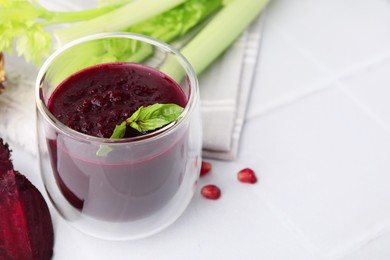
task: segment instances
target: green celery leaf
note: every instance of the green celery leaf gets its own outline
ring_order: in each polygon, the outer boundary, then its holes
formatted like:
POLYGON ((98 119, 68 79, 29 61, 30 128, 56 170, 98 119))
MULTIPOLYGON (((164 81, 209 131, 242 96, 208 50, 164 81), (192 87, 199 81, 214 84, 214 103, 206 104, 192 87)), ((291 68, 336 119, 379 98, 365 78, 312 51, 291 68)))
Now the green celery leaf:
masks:
POLYGON ((19 56, 24 56, 27 61, 32 61, 33 64, 40 65, 48 54, 50 53, 51 47, 51 37, 49 33, 42 28, 42 27, 35 23, 31 23, 25 30, 25 32, 21 35, 20 35, 16 45, 16 49, 19 56))
POLYGON ((7 0, 8 1, 0 0, 0 52, 5 51, 12 53, 12 46, 14 41, 16 41, 16 49, 19 56, 24 56, 27 61, 32 61, 35 65, 40 65, 45 57, 48 55, 51 49, 51 37, 49 32, 45 31, 42 26, 38 23, 37 19, 47 15, 48 12, 28 1, 21 0, 17 1, 7 0))
POLYGON ((147 35, 165 42, 169 42, 187 33, 191 29, 193 28, 206 18, 221 8, 223 4, 223 0, 188 0, 182 4, 161 14, 134 25, 127 29, 127 31, 147 35))

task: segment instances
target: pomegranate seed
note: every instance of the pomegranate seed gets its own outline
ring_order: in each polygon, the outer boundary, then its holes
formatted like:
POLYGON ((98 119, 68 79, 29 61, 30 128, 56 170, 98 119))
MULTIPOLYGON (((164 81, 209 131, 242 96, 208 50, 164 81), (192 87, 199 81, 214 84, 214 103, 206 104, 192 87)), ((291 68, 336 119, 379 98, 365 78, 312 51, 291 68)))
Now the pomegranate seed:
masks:
POLYGON ((245 168, 241 170, 238 173, 237 177, 240 182, 246 183, 250 183, 252 184, 257 182, 257 178, 253 170, 249 168, 245 168))
POLYGON ((215 200, 219 199, 221 195, 221 191, 219 187, 215 185, 210 184, 205 186, 201 189, 201 193, 204 197, 208 199, 215 200))
POLYGON ((212 167, 211 163, 210 163, 203 161, 202 162, 201 167, 200 176, 204 176, 205 175, 211 171, 212 167))

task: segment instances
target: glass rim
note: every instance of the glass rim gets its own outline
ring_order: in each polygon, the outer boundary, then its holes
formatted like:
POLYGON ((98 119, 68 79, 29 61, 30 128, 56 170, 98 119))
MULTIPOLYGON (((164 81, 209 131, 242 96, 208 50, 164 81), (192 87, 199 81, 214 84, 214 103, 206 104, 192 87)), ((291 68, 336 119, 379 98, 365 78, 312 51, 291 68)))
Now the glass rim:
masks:
POLYGON ((50 55, 45 61, 39 70, 35 84, 35 94, 36 106, 38 109, 40 114, 57 130, 63 134, 75 139, 102 144, 110 144, 139 143, 153 141, 161 138, 177 129, 192 114, 198 100, 199 84, 196 74, 192 66, 186 58, 181 54, 179 50, 164 42, 148 36, 140 34, 125 32, 106 32, 85 36, 72 41, 59 48, 50 55), (51 113, 41 97, 41 84, 49 67, 58 56, 65 51, 77 45, 90 41, 104 39, 106 38, 124 38, 142 41, 174 54, 188 76, 189 84, 189 95, 187 103, 178 119, 171 123, 157 130, 147 134, 135 137, 116 139, 103 138, 85 134, 77 131, 67 126, 60 121, 51 113))

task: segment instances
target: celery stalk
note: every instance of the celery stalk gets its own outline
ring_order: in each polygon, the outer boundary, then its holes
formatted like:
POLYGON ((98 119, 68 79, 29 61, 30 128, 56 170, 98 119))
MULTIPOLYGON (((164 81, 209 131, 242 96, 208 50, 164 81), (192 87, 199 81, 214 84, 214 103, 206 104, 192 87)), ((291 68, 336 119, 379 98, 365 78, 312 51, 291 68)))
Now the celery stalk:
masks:
POLYGON ((223 7, 223 0, 187 0, 186 2, 151 18, 127 28, 126 31, 146 35, 168 43, 184 35, 187 35, 189 31, 196 27, 207 18, 223 7))
POLYGON ((100 15, 102 15, 111 11, 115 10, 119 6, 106 6, 104 7, 103 7, 91 9, 79 11, 65 12, 57 12, 47 11, 43 14, 41 18, 46 19, 48 19, 40 22, 38 23, 42 26, 45 26, 54 24, 69 23, 78 22, 92 19, 100 15))
MULTIPOLYGON (((129 27, 124 31, 147 35, 158 39, 162 41, 169 42, 186 34, 192 29, 220 9, 223 5, 223 0, 187 0, 186 2, 153 17, 129 27)), ((54 78, 56 84, 74 72, 97 63, 121 61, 140 62, 153 54, 153 49, 149 46, 129 40, 125 41, 119 41, 112 39, 104 41, 104 44, 92 44, 82 47, 79 46, 77 52, 77 58, 70 54, 70 57, 64 58, 64 63, 63 70, 57 74, 54 78)))
POLYGON ((187 44, 181 49, 181 53, 186 57, 193 67, 196 73, 199 74, 219 56, 223 52, 224 52, 265 7, 269 0, 235 0, 230 2, 216 14, 206 26, 187 44))
POLYGON ((137 1, 133 1, 113 11, 90 20, 73 26, 57 29, 54 34, 60 46, 67 42, 86 35, 100 32, 115 31, 119 31, 127 28, 135 24, 157 15, 186 1, 186 0, 141 0, 137 1))
MULTIPOLYGON (((184 55, 192 66, 197 76, 220 55, 224 52, 265 7, 269 0, 232 0, 225 6, 201 29, 186 43, 180 48, 180 52, 184 55)), ((184 75, 184 71, 180 69, 180 65, 173 59, 167 59, 159 69, 178 82, 181 81, 184 75)))

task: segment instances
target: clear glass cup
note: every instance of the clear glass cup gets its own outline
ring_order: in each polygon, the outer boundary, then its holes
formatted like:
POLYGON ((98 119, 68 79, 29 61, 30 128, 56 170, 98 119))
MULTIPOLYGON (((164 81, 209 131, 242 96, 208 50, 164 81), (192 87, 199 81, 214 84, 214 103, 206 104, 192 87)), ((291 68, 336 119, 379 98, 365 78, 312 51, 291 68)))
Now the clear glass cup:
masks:
POLYGON ((163 229, 175 221, 184 211, 193 197, 201 166, 201 126, 198 83, 196 76, 189 63, 179 52, 167 44, 145 36, 127 33, 104 33, 81 38, 64 46, 52 54, 41 67, 36 82, 37 129, 38 137, 39 161, 44 186, 52 203, 61 216, 78 229, 93 236, 113 240, 136 239, 151 235, 163 229), (177 121, 155 132, 139 137, 113 140, 86 135, 68 128, 53 116, 47 108, 49 98, 60 82, 72 74, 86 67, 98 64, 117 61, 124 62, 136 62, 162 71, 178 83, 187 97, 188 102, 181 116, 177 121), (106 156, 100 156, 95 152, 103 146, 111 150, 106 156))

